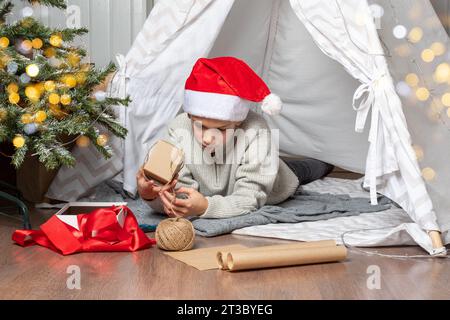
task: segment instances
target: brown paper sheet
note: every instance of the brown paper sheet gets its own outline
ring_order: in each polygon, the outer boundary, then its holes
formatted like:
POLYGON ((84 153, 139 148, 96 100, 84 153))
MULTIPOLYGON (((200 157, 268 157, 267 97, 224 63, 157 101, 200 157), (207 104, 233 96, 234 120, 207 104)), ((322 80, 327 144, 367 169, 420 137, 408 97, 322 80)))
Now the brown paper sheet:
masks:
MULTIPOLYGON (((336 242, 333 240, 320 240, 322 241, 301 242, 285 244, 277 245, 265 246, 248 248, 242 249, 245 251, 249 251, 253 252, 258 251, 267 252, 276 250, 287 249, 307 248, 316 247, 332 247, 336 246, 336 242)), ((228 254, 231 251, 219 251, 216 256, 219 269, 228 270, 227 259, 228 254)))
POLYGON ((248 247, 238 244, 232 244, 234 245, 196 249, 186 251, 176 252, 163 252, 167 255, 182 262, 194 267, 199 270, 206 270, 217 269, 218 267, 216 259, 217 252, 222 251, 227 252, 245 249, 248 247))
POLYGON ((265 251, 257 250, 244 250, 230 251, 227 256, 227 266, 230 271, 234 271, 256 269, 289 266, 309 264, 340 261, 345 259, 347 255, 347 249, 343 246, 326 246, 324 247, 316 247, 294 248, 265 251))

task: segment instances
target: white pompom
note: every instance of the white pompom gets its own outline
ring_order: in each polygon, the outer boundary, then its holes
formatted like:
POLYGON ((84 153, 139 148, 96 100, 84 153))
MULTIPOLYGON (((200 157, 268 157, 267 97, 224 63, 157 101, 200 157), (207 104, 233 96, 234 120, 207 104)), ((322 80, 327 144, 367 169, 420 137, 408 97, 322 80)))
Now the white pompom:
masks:
POLYGON ((262 111, 270 115, 276 115, 280 114, 282 107, 282 102, 279 96, 276 95, 271 93, 272 94, 267 95, 264 99, 261 107, 262 111))

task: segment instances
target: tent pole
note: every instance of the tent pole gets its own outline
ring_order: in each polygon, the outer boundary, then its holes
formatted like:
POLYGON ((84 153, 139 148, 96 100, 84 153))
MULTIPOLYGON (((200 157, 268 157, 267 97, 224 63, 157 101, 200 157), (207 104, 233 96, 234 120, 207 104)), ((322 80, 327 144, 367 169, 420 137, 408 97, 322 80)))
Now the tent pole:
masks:
POLYGON ((444 246, 442 241, 441 234, 439 231, 431 230, 433 231, 428 231, 428 233, 431 239, 432 243, 434 249, 442 248, 444 246))

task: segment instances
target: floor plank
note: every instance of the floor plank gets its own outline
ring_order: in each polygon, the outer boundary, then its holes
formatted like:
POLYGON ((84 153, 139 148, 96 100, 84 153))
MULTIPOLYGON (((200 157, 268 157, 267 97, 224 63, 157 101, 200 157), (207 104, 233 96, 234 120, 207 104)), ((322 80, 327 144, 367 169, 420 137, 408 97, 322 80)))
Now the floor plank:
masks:
MULTIPOLYGON (((11 240, 11 233, 21 225, 15 220, 0 216, 0 299, 275 299, 450 299, 450 264, 449 259, 403 260, 363 255, 350 251, 348 259, 344 262, 231 273, 216 270, 208 271, 199 271, 165 255, 157 247, 134 253, 84 253, 64 257, 44 248, 36 247, 23 248, 13 244, 11 240), (79 266, 81 271, 81 290, 69 290, 66 283, 68 277, 67 268, 72 265, 79 266), (369 275, 367 271, 369 266, 379 266, 381 276, 381 289, 370 290, 367 285, 369 275)), ((197 237, 196 248, 236 243, 250 246, 258 246, 289 242, 282 240, 268 239, 234 235, 227 235, 213 238, 197 237)), ((415 247, 402 248, 377 248, 379 252, 397 254, 423 254, 422 249, 415 247)), ((32 220, 35 227, 45 221, 53 213, 48 211, 37 211, 32 213, 32 220)))

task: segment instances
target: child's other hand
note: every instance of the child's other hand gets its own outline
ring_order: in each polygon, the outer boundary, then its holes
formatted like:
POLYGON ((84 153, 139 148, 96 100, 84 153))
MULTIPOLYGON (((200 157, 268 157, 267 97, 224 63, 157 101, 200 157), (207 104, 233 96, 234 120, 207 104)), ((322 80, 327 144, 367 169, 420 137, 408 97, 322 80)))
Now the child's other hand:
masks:
POLYGON ((138 192, 142 199, 147 200, 152 200, 156 199, 159 195, 160 192, 167 189, 174 188, 177 182, 177 176, 169 185, 165 186, 159 186, 152 180, 148 180, 145 176, 142 168, 141 168, 136 176, 137 180, 138 192))
POLYGON ((207 210, 208 206, 208 200, 201 193, 196 190, 192 188, 180 187, 175 193, 183 193, 187 195, 187 199, 181 199, 176 197, 166 190, 160 193, 161 200, 164 206, 164 210, 167 215, 171 217, 177 217, 200 216, 207 210))

